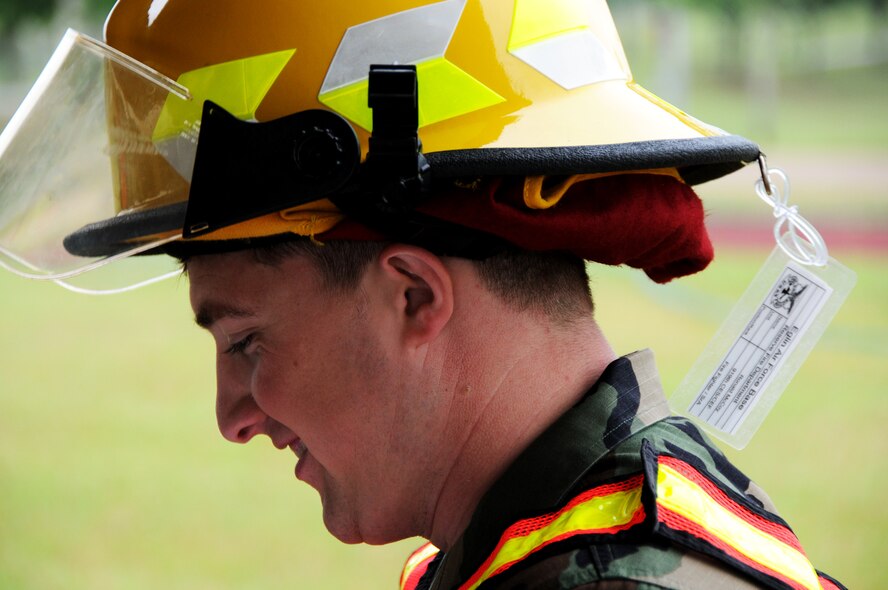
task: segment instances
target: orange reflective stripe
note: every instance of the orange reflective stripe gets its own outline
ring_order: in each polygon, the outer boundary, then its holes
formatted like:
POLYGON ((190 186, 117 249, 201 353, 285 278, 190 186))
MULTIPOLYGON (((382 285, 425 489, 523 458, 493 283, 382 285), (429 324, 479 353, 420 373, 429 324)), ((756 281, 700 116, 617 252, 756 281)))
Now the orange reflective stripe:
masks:
POLYGON ((414 590, 427 569, 429 564, 438 553, 438 549, 430 543, 426 543, 411 554, 407 560, 403 569, 400 580, 400 590, 414 590))
POLYGON ((817 573, 804 553, 797 539, 790 529, 761 516, 734 500, 686 462, 672 457, 660 456, 658 460, 657 505, 657 519, 671 529, 689 534, 705 542, 745 565, 768 576, 776 578, 792 588, 803 590, 814 590, 822 588, 817 573))
MULTIPOLYGON (((734 499, 691 465, 674 457, 661 456, 657 458, 656 515, 662 534, 694 549, 734 563, 798 590, 841 590, 841 586, 814 569, 793 532, 781 522, 772 520, 734 499)), ((580 494, 556 512, 516 522, 503 533, 491 554, 459 590, 474 590, 491 578, 506 571, 533 553, 556 542, 578 535, 615 535, 645 521, 645 511, 641 499, 645 476, 640 474, 620 482, 600 486, 580 494)), ((611 542, 606 536, 602 542, 611 542)))
POLYGON ((518 521, 505 531, 493 552, 459 590, 473 590, 490 578, 505 571, 531 554, 553 543, 576 535, 595 534, 613 534, 628 529, 644 520, 645 514, 641 501, 643 475, 637 475, 622 482, 600 486, 587 491, 573 499, 559 511, 538 517, 518 521))

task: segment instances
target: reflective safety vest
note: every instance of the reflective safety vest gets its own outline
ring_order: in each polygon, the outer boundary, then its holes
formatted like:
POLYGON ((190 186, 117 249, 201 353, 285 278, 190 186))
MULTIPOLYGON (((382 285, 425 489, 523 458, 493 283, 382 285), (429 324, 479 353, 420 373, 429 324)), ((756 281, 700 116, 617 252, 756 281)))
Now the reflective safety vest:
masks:
POLYGON ((405 564, 400 580, 400 590, 415 590, 420 580, 427 570, 429 565, 438 553, 438 549, 430 543, 426 543, 412 553, 405 564))
MULTIPOLYGON (((505 530, 495 548, 468 580, 460 586, 460 590, 474 590, 486 581, 508 570, 535 552, 560 541, 582 535, 591 543, 615 542, 618 533, 647 530, 687 548, 706 554, 748 574, 767 587, 800 590, 840 590, 842 586, 818 572, 809 561, 794 533, 779 519, 754 508, 734 493, 726 491, 703 473, 681 459, 660 454, 652 459, 647 475, 639 474, 616 482, 598 486, 579 494, 556 512, 518 521, 505 530), (646 522, 652 523, 653 527, 643 527, 646 522)), ((401 590, 414 590, 438 551, 433 545, 427 543, 410 556, 401 577, 401 590)))

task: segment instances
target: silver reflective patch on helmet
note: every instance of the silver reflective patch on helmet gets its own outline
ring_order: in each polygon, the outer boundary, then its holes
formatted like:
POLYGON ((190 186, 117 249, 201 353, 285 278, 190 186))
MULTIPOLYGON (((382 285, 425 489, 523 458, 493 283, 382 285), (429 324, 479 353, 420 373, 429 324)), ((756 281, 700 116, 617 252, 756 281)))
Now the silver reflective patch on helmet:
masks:
POLYGON ((614 57, 604 46, 594 34, 589 31, 581 31, 561 35, 509 51, 514 55, 566 89, 569 90, 606 81, 617 80, 628 81, 628 77, 614 57))
POLYGON ((366 78, 371 64, 413 64, 443 56, 453 35, 465 5, 465 0, 446 0, 432 5, 411 9, 352 27, 346 31, 333 59, 319 93, 324 94, 366 78))

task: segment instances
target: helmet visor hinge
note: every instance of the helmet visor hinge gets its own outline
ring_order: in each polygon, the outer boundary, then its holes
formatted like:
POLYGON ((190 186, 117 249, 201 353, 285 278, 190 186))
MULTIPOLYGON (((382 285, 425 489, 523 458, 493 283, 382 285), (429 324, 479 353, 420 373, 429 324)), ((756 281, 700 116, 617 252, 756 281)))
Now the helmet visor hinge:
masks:
POLYGON ((215 103, 205 101, 182 237, 187 239, 266 214, 277 212, 326 197, 353 182, 360 163, 360 145, 352 126, 338 114, 324 110, 307 110, 267 122, 249 122, 240 120, 215 103))

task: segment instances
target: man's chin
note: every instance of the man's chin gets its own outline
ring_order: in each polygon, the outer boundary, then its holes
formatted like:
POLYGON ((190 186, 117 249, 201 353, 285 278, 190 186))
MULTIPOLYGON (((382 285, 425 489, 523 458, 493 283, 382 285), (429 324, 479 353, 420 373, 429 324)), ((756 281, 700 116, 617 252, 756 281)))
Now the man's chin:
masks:
POLYGON ((351 544, 358 544, 367 542, 363 537, 358 529, 358 527, 351 523, 344 523, 329 513, 325 504, 323 518, 325 526, 330 534, 342 543, 351 544))
POLYGON ((351 544, 383 545, 399 541, 415 535, 399 535, 395 531, 374 527, 362 527, 346 518, 336 517, 325 503, 323 518, 325 526, 330 534, 342 543, 351 544))

